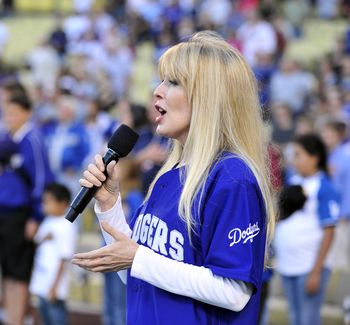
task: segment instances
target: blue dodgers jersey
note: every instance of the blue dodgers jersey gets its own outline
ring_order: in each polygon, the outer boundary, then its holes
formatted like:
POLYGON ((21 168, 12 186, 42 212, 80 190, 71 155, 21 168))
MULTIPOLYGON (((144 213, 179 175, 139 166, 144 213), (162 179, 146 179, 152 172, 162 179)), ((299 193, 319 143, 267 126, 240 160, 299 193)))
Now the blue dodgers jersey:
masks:
POLYGON ((264 262, 266 233, 265 228, 265 210, 262 196, 255 178, 250 170, 242 160, 231 154, 226 154, 212 167, 205 185, 200 208, 196 199, 192 210, 197 224, 190 243, 185 223, 178 217, 178 204, 182 189, 180 178, 180 169, 172 169, 159 178, 147 202, 136 213, 130 224, 135 241, 171 259, 209 268, 215 274, 220 276, 251 283, 254 287, 254 294, 244 309, 239 312, 230 311, 165 291, 143 281, 128 275, 127 298, 127 324, 191 325, 198 324, 231 324, 248 325, 257 323, 260 294, 264 262))

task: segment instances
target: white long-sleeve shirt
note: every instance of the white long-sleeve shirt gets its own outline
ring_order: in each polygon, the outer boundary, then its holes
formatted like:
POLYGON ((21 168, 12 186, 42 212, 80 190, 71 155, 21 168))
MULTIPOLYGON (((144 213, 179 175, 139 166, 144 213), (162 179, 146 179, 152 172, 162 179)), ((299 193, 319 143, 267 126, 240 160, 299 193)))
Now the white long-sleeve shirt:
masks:
MULTIPOLYGON (((136 253, 130 272, 131 276, 147 282, 157 287, 178 295, 182 295, 209 304, 234 311, 238 311, 242 310, 249 300, 252 294, 253 289, 252 285, 243 281, 239 281, 215 275, 207 268, 173 260, 157 253, 147 247, 140 245, 136 253)), ((132 232, 126 220, 122 207, 121 198, 119 197, 115 204, 110 210, 102 212, 98 204, 95 205, 95 212, 98 218, 99 222, 105 221, 110 225, 127 236, 131 237, 132 232)), ((107 233, 101 228, 106 243, 110 244, 114 242, 114 238, 107 233)), ((126 284, 126 269, 117 273, 126 284)))

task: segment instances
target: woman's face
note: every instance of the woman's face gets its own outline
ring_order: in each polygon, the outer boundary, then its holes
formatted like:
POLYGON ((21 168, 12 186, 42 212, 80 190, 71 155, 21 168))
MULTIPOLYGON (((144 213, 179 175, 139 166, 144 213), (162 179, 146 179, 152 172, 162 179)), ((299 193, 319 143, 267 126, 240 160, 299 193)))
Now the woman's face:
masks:
POLYGON ((175 81, 166 79, 154 90, 155 100, 155 108, 159 113, 155 119, 157 126, 156 131, 159 135, 175 139, 184 144, 187 138, 190 125, 192 110, 188 102, 185 91, 182 86, 175 81))
POLYGON ((318 165, 318 157, 310 154, 300 145, 295 143, 293 147, 294 150, 293 165, 297 172, 301 175, 305 177, 314 175, 319 170, 318 165))

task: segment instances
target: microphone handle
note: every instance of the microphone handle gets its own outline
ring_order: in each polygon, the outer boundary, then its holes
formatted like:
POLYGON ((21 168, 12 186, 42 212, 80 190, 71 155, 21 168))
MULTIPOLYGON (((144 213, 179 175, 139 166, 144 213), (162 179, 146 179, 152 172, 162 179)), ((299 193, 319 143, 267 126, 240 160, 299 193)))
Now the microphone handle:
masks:
MULTIPOLYGON (((83 212, 83 211, 94 196, 97 191, 100 187, 93 186, 92 188, 82 187, 74 199, 71 204, 68 212, 65 218, 70 222, 74 222, 78 215, 83 212)), ((118 154, 114 151, 108 147, 107 153, 102 157, 104 164, 105 168, 104 173, 107 178, 107 165, 114 159, 117 163, 119 159, 118 154)))

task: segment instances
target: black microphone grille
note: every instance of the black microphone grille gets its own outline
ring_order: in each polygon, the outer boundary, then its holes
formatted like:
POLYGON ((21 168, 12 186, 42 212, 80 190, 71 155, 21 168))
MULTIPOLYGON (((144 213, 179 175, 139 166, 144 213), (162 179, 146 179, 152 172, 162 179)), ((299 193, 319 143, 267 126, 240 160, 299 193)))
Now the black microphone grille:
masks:
POLYGON ((122 124, 121 124, 111 137, 109 140, 108 144, 108 148, 112 149, 114 151, 118 154, 120 158, 127 156, 134 146, 139 136, 136 132, 126 125, 122 124))

